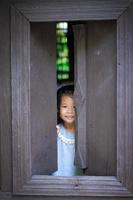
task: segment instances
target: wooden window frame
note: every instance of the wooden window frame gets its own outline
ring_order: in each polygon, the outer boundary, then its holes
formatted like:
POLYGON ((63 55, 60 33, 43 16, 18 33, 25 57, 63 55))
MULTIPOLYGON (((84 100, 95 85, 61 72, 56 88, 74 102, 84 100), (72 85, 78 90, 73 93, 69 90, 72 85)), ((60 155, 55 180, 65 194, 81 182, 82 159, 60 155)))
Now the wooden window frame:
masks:
MULTIPOLYGON (((55 1, 27 1, 21 0, 11 5, 11 54, 12 96, 12 136, 13 158, 13 193, 21 195, 36 195, 59 196, 108 196, 133 197, 133 178, 131 178, 133 171, 133 135, 131 129, 132 116, 131 115, 131 99, 133 96, 131 84, 132 77, 131 68, 131 63, 127 61, 128 55, 131 52, 126 45, 125 38, 126 33, 123 24, 126 23, 121 15, 125 15, 129 4, 133 2, 132 0, 126 1, 117 1, 113 0, 105 1, 91 1, 81 0, 82 4, 79 4, 80 0, 75 3, 71 0, 66 5, 65 1, 57 1, 55 7, 55 1), (60 177, 55 177, 43 175, 31 175, 31 144, 30 119, 30 57, 30 22, 60 21, 64 21, 68 20, 116 20, 117 24, 117 176, 90 176, 60 177)), ((133 8, 133 3, 129 6, 133 8)))

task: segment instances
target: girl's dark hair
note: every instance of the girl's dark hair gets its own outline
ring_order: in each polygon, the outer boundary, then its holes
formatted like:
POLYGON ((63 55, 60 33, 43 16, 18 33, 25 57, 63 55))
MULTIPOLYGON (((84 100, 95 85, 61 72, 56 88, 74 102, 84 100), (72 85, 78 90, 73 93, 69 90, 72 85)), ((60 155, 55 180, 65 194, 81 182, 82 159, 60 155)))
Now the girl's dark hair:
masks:
POLYGON ((57 92, 57 102, 58 116, 57 114, 58 119, 58 123, 61 123, 62 121, 60 118, 59 114, 61 101, 62 96, 67 95, 73 97, 74 89, 74 85, 72 84, 68 84, 70 85, 64 85, 59 88, 57 92))

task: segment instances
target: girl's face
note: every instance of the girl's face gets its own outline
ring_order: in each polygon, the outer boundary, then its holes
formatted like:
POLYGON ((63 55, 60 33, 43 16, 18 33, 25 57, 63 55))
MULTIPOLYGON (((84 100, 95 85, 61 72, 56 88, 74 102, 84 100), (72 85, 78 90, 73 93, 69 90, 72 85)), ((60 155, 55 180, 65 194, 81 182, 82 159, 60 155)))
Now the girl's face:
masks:
POLYGON ((68 95, 64 95, 61 97, 60 110, 60 117, 66 125, 70 125, 74 123, 75 119, 75 108, 74 101, 72 97, 68 95))

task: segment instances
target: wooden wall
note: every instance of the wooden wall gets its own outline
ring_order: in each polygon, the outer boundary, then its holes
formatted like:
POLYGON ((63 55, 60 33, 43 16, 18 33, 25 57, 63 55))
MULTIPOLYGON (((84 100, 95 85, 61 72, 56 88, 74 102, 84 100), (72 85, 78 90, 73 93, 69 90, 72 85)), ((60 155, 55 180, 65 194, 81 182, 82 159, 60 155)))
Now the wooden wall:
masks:
POLYGON ((0 154, 1 161, 0 159, 1 167, 1 187, 3 191, 10 191, 11 189, 11 100, 10 79, 10 30, 10 20, 9 1, 7 0, 3 1, 0 1, 0 121, 1 119, 0 124, 1 144, 1 156, 0 154))
POLYGON ((87 25, 87 76, 87 104, 88 113, 87 111, 87 119, 88 143, 88 170, 87 174, 101 176, 99 175, 109 176, 111 175, 116 176, 116 140, 117 136, 116 131, 116 78, 117 70, 116 45, 117 41, 116 34, 116 21, 95 21, 93 22, 88 22, 87 25))
MULTIPOLYGON (((0 171, 1 169, 0 178, 1 189, 0 196, 0 200, 54 200, 69 200, 67 199, 80 200, 78 199, 87 200, 85 199, 92 200, 107 200, 106 196, 102 198, 88 197, 37 197, 31 196, 33 197, 23 196, 21 197, 12 195, 12 162, 11 163, 12 158, 11 149, 12 151, 11 144, 12 139, 11 134, 11 86, 10 81, 11 81, 10 77, 11 75, 10 70, 11 72, 10 65, 10 12, 9 8, 10 0, 1 0, 0 3, 0 143, 1 141, 0 148, 0 171)), ((112 200, 121 200, 121 198, 116 197, 113 197, 108 199, 112 200)), ((122 198, 124 200, 132 200, 132 198, 122 198)))
MULTIPOLYGON (((99 198, 101 197, 94 198, 96 197, 63 197, 65 198, 61 197, 33 197, 35 196, 30 197, 26 196, 20 197, 16 196, 16 198, 14 195, 14 198, 11 194, 7 193, 8 194, 2 193, 4 194, 0 194, 1 200, 107 200, 107 197, 99 198)), ((112 198, 109 198, 109 200, 132 200, 132 198, 121 198, 116 197, 112 198)))

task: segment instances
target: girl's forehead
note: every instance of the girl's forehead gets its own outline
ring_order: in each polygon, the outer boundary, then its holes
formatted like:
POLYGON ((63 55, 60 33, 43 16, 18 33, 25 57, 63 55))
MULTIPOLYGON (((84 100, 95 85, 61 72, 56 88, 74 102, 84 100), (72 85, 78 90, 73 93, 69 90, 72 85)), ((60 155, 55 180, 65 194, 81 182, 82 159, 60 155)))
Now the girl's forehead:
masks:
POLYGON ((70 95, 63 94, 61 98, 61 101, 73 101, 73 97, 74 96, 70 95))

